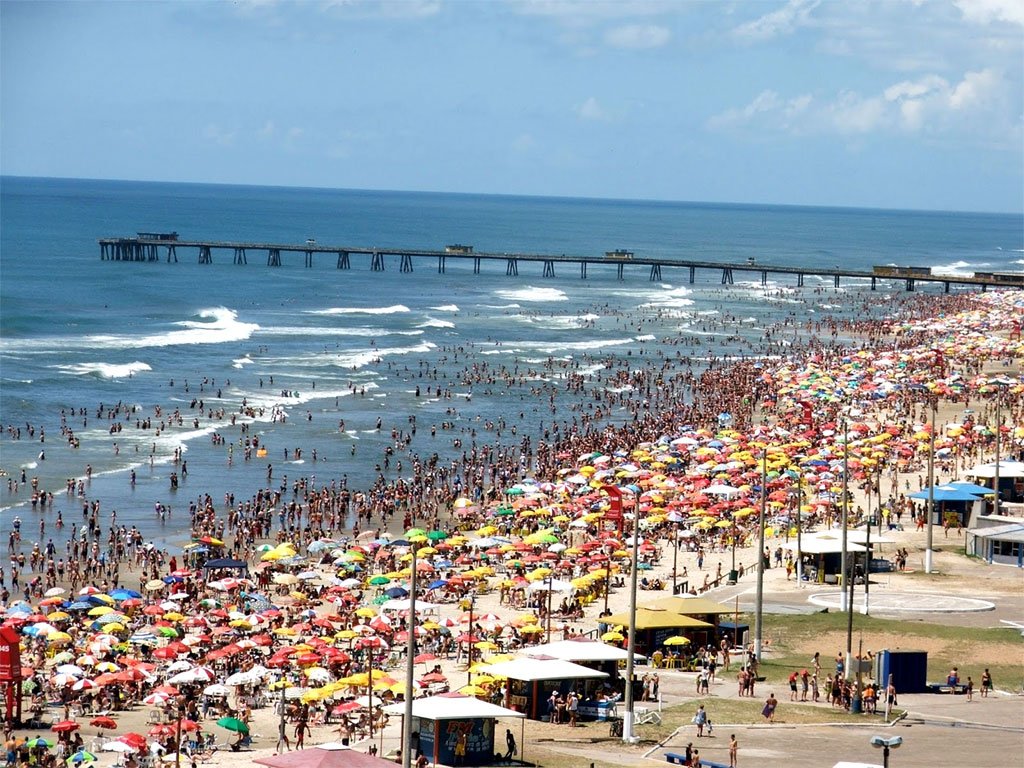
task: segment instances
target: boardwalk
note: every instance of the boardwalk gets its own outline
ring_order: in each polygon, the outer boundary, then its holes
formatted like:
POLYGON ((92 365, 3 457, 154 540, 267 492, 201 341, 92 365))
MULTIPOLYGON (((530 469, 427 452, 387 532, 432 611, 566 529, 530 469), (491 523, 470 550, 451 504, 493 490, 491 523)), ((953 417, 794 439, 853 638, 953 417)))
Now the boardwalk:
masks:
POLYGON ((710 271, 719 276, 722 285, 733 285, 737 275, 751 275, 763 285, 767 285, 771 276, 788 276, 794 278, 797 287, 802 287, 808 275, 831 280, 839 288, 841 278, 868 280, 873 291, 879 284, 902 283, 906 290, 913 291, 918 282, 941 283, 947 293, 952 286, 1003 287, 1024 288, 1024 273, 980 273, 973 276, 933 274, 926 268, 877 268, 873 271, 837 268, 810 268, 767 264, 646 258, 620 251, 594 256, 476 252, 469 246, 449 246, 442 250, 329 245, 308 241, 302 244, 193 240, 178 240, 176 234, 140 233, 139 237, 99 239, 101 260, 125 262, 160 262, 162 250, 168 263, 178 263, 178 250, 197 250, 199 264, 213 264, 215 252, 231 253, 234 265, 246 265, 250 252, 265 254, 267 267, 283 267, 285 255, 302 254, 304 267, 312 268, 317 257, 329 256, 339 270, 351 269, 355 258, 368 262, 370 271, 385 272, 388 259, 397 260, 399 272, 412 274, 414 259, 436 260, 437 271, 444 275, 448 260, 471 261, 474 274, 479 274, 484 262, 504 265, 506 276, 519 276, 520 264, 538 264, 542 277, 553 278, 571 268, 582 280, 588 277, 588 268, 614 269, 617 279, 624 280, 627 272, 645 271, 650 281, 663 280, 663 270, 686 270, 689 283, 696 283, 698 271, 710 271))

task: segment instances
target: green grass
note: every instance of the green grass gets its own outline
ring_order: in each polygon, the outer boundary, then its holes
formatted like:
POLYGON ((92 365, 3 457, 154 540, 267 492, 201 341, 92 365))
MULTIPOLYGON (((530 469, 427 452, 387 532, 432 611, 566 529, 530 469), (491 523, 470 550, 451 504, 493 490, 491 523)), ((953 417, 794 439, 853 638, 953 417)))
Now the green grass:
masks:
MULTIPOLYGON (((977 687, 984 668, 989 668, 997 687, 1007 690, 1020 690, 1024 673, 1024 640, 1018 630, 1011 628, 986 628, 951 626, 937 623, 869 617, 854 615, 853 648, 856 654, 861 635, 868 637, 875 643, 864 642, 864 652, 899 648, 911 650, 922 645, 928 652, 928 681, 942 681, 953 666, 958 667, 962 680, 971 675, 977 687)), ((760 670, 769 685, 784 686, 792 670, 808 668, 814 650, 821 651, 822 677, 832 671, 832 658, 844 647, 848 617, 841 613, 818 613, 809 615, 773 615, 766 617, 764 635, 768 652, 760 670), (830 633, 839 633, 843 641, 836 647, 825 647, 823 637, 830 633)))

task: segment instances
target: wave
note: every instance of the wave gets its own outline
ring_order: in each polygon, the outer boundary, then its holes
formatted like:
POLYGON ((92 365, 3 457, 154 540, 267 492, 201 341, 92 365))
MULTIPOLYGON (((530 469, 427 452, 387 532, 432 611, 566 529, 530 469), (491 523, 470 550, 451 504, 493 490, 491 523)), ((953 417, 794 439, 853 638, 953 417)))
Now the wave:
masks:
POLYGON ((988 262, 972 263, 960 260, 946 265, 937 265, 932 267, 932 274, 939 275, 947 275, 965 277, 972 276, 975 268, 982 268, 991 266, 988 262))
POLYGON ((641 339, 631 338, 623 338, 619 339, 611 339, 569 342, 528 341, 510 342, 503 342, 503 351, 514 351, 537 350, 549 354, 553 354, 557 351, 588 351, 602 348, 635 344, 641 339))
POLYGON ((27 349, 39 351, 84 349, 93 350, 97 348, 116 349, 130 349, 222 343, 246 340, 261 328, 258 324, 238 322, 236 311, 223 307, 198 310, 199 321, 188 320, 173 323, 182 329, 142 336, 118 335, 95 335, 75 337, 49 337, 41 339, 3 340, 2 346, 3 350, 27 349))
POLYGON ((57 369, 75 375, 97 375, 102 378, 113 379, 129 378, 138 372, 153 370, 148 363, 136 361, 131 363, 119 364, 96 362, 53 366, 57 369))
POLYGON ((432 318, 428 316, 426 320, 415 327, 418 328, 454 328, 456 323, 449 321, 432 318))
POLYGON ((436 349, 436 345, 430 342, 425 342, 414 346, 376 349, 337 355, 332 358, 336 366, 352 369, 357 369, 380 361, 385 357, 429 352, 436 349))
POLYGON ((548 329, 567 330, 591 327, 594 321, 599 320, 599 315, 588 313, 583 315, 573 316, 541 316, 517 314, 509 317, 509 319, 548 329))
POLYGON ((342 336, 374 338, 395 335, 415 336, 422 335, 422 331, 414 330, 387 330, 380 328, 354 327, 294 326, 272 326, 260 329, 260 336, 295 336, 299 337, 342 336))
POLYGON ((444 305, 431 307, 429 308, 436 311, 447 312, 458 312, 460 311, 458 306, 454 304, 444 305))
POLYGON ((559 289, 528 286, 522 289, 499 290, 495 291, 495 296, 512 301, 542 302, 563 301, 567 301, 568 297, 566 293, 559 289))
POLYGON ((331 308, 320 310, 309 310, 306 314, 323 315, 363 314, 374 315, 383 315, 410 312, 409 308, 400 304, 386 307, 347 307, 331 308))
POLYGON ((642 308, 677 308, 691 306, 695 303, 692 299, 688 298, 693 293, 691 289, 684 287, 673 287, 669 284, 662 284, 662 290, 658 291, 648 292, 649 301, 639 305, 642 308))

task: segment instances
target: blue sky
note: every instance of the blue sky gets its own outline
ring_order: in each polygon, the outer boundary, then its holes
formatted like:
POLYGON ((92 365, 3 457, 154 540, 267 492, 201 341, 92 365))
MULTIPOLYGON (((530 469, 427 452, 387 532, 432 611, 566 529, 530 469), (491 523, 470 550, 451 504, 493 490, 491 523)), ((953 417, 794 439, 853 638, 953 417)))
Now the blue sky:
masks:
POLYGON ((673 2, 638 0, 393 0, 186 2, 4 2, 0 6, 0 166, 3 174, 357 188, 994 211, 1024 211, 1024 4, 1019 0, 673 2))

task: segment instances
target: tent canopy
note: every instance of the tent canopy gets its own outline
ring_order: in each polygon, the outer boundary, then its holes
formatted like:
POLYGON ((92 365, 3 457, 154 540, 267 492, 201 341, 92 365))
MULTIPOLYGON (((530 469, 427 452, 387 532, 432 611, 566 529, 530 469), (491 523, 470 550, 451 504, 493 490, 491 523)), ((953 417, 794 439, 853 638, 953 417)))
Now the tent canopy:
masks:
POLYGON ((394 768, 394 762, 364 753, 335 742, 324 744, 311 748, 270 756, 252 759, 254 762, 274 768, 394 768))
POLYGON ((734 612, 733 608, 718 603, 707 598, 695 597, 669 596, 651 602, 641 606, 645 608, 662 609, 688 616, 724 614, 730 614, 734 612))
MULTIPOLYGON (((800 543, 799 551, 804 554, 838 554, 843 551, 841 533, 827 532, 828 533, 804 535, 800 543)), ((853 537, 847 536, 847 542, 846 551, 862 553, 867 551, 866 547, 853 541, 853 537)), ((798 550, 797 540, 793 540, 780 545, 782 549, 795 552, 798 550)))
POLYGON ((909 498, 920 500, 927 500, 932 497, 936 502, 971 502, 978 501, 978 495, 952 486, 943 485, 930 488, 925 488, 920 491, 910 494, 909 498))
POLYGON ((616 661, 628 659, 629 654, 627 650, 590 638, 583 637, 532 646, 526 650, 529 655, 543 655, 571 662, 616 661))
MULTIPOLYGON (((412 703, 412 716, 429 720, 458 720, 478 718, 496 718, 501 717, 524 718, 526 714, 455 692, 430 697, 414 699, 412 703)), ((390 714, 404 715, 406 704, 401 702, 383 707, 384 711, 390 714)))
MULTIPOLYGON (((714 625, 706 622, 668 610, 643 607, 638 607, 636 613, 636 629, 640 630, 664 628, 710 628, 714 625)), ((628 626, 630 622, 630 613, 626 611, 602 618, 604 622, 610 625, 619 625, 628 626)))
POLYGON ((203 565, 203 569, 213 569, 222 568, 248 570, 248 564, 246 561, 230 558, 217 558, 206 561, 203 565))
POLYGON ((607 673, 599 671, 561 659, 544 656, 523 656, 504 662, 499 662, 486 667, 486 674, 526 681, 604 678, 608 677, 607 673))
MULTIPOLYGON (((1010 461, 999 461, 999 474, 1000 478, 1017 478, 1024 477, 1024 462, 1010 461)), ((995 468, 995 462, 991 463, 978 465, 964 472, 965 476, 977 478, 994 478, 996 473, 995 468)))

